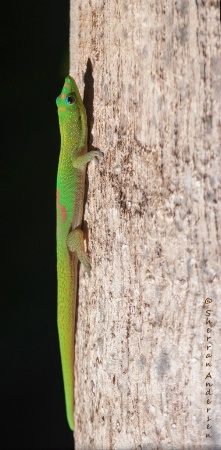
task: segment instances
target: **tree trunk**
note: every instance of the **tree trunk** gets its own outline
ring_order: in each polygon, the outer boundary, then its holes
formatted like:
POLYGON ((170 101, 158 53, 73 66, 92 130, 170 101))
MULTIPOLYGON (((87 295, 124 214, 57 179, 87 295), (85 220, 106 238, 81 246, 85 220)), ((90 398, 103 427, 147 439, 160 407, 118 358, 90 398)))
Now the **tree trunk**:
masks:
POLYGON ((221 318, 219 302, 221 288, 220 275, 221 262, 219 217, 221 209, 219 201, 220 173, 220 124, 218 115, 220 104, 220 30, 218 2, 183 0, 161 2, 132 0, 71 0, 70 73, 75 79, 84 98, 88 116, 90 148, 97 147, 105 154, 98 166, 91 162, 88 167, 84 227, 88 229, 88 248, 92 264, 92 273, 89 279, 80 267, 76 336, 75 387, 75 450, 122 450, 189 449, 220 448, 221 396, 219 361, 221 318))

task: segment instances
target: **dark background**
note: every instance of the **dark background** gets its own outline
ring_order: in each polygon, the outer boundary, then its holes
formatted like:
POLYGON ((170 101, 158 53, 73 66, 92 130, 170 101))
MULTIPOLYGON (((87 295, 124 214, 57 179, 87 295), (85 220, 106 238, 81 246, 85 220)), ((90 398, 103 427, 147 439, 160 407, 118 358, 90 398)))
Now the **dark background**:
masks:
POLYGON ((0 327, 0 395, 1 423, 0 444, 1 449, 44 450, 73 449, 73 439, 66 420, 56 320, 56 266, 55 243, 55 194, 56 174, 60 145, 60 139, 55 99, 60 93, 69 65, 69 0, 32 1, 30 0, 10 1, 1 0, 1 118, 1 274, 0 327))

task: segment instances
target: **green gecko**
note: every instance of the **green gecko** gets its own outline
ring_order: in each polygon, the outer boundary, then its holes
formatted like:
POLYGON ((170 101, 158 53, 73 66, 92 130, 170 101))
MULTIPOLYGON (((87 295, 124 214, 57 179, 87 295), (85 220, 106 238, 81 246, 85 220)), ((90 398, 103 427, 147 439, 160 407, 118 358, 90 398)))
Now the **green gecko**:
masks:
POLYGON ((86 164, 94 158, 100 159, 103 155, 99 150, 87 152, 87 121, 86 112, 77 86, 72 76, 67 76, 62 91, 56 101, 58 112, 61 140, 61 146, 57 176, 57 189, 56 193, 57 209, 57 264, 58 296, 57 317, 59 340, 64 386, 67 419, 70 429, 74 429, 73 415, 74 411, 74 355, 75 333, 75 313, 77 290, 77 271, 78 259, 82 263, 86 272, 90 275, 90 260, 84 249, 83 233, 81 229, 83 210, 85 175, 86 164))

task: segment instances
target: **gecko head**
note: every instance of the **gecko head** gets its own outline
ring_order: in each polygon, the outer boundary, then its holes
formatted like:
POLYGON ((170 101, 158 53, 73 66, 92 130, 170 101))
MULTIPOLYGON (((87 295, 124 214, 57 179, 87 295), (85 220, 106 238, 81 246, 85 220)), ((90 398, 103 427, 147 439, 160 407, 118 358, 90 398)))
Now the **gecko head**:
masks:
POLYGON ((79 106, 81 106, 82 102, 77 86, 73 78, 69 76, 65 78, 65 81, 61 94, 57 97, 56 102, 58 108, 58 112, 59 116, 64 114, 65 113, 72 113, 77 110, 78 110, 79 106))

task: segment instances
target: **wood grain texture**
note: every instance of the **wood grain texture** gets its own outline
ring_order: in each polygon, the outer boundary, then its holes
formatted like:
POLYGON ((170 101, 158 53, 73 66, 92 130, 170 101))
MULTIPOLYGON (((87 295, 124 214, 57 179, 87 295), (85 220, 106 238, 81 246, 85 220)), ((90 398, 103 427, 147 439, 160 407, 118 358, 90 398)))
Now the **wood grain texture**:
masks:
POLYGON ((220 72, 221 42, 218 4, 214 2, 190 1, 131 1, 71 0, 70 70, 83 94, 85 73, 85 99, 94 146, 104 152, 104 159, 97 165, 90 163, 87 173, 88 184, 84 218, 88 228, 88 249, 91 256, 92 272, 90 280, 80 268, 79 299, 77 315, 75 379, 75 450, 155 450, 220 448, 221 444, 220 427, 221 420, 220 345, 221 316, 220 305, 221 284, 220 279, 221 258, 220 245, 220 183, 221 179, 220 148, 221 139, 219 114, 221 94, 220 72), (212 359, 207 357, 208 351, 205 298, 211 298, 212 359), (212 364, 212 407, 208 414, 206 379, 208 359, 212 364), (208 422, 212 424, 212 429, 207 429, 208 422), (208 431, 213 437, 206 438, 208 431))

